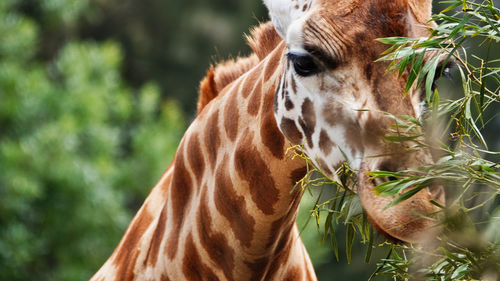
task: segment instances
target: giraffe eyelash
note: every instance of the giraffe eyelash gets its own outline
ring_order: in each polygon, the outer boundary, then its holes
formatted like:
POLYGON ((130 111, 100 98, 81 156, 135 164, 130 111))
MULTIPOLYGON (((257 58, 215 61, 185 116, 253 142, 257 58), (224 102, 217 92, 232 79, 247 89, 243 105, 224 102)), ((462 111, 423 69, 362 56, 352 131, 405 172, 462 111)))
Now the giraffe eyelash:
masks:
POLYGON ((306 53, 295 53, 291 52, 286 55, 288 59, 292 64, 296 73, 300 76, 304 77, 308 77, 316 74, 322 71, 312 56, 306 53))

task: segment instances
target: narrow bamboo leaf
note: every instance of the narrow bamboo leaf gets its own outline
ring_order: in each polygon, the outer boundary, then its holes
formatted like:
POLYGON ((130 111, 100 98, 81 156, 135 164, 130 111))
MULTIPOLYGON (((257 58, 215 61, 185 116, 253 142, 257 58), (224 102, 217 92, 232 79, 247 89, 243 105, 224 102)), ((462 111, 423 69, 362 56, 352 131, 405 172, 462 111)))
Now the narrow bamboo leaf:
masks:
POLYGON ((381 187, 383 184, 380 185, 375 188, 376 194, 380 194, 382 196, 391 196, 396 194, 414 185, 420 185, 424 183, 428 179, 424 178, 419 178, 417 179, 407 179, 395 181, 390 181, 391 185, 388 185, 388 187, 381 187))
POLYGON ((408 121, 412 123, 421 127, 423 126, 421 122, 417 119, 415 117, 406 115, 403 115, 399 117, 402 119, 408 121))
POLYGON ((431 104, 432 110, 432 115, 434 120, 437 120, 439 107, 439 94, 437 90, 434 91, 433 99, 431 104))
POLYGON ((463 4, 459 2, 457 2, 453 4, 442 10, 440 13, 445 13, 463 4))
POLYGON ((399 44, 405 44, 411 41, 412 39, 405 37, 387 37, 383 38, 377 38, 376 40, 382 43, 390 45, 399 44))
POLYGON ((428 63, 429 65, 429 70, 427 74, 425 87, 426 95, 427 102, 430 103, 432 94, 432 86, 434 82, 435 72, 438 65, 439 59, 440 56, 436 56, 428 63))
POLYGON ((397 66, 399 69, 398 76, 401 77, 408 64, 411 57, 411 55, 409 56, 403 57, 401 61, 399 62, 397 66))
POLYGON ((366 172, 366 174, 373 178, 388 177, 392 176, 396 177, 400 177, 404 176, 404 174, 400 172, 379 171, 378 171, 368 171, 370 172, 366 172))
POLYGON ((365 257, 365 263, 369 264, 370 263, 373 247, 374 240, 373 233, 373 228, 371 227, 369 227, 368 243, 367 250, 365 257))
POLYGON ((330 233, 330 237, 332 248, 334 252, 337 262, 339 261, 339 256, 338 245, 336 237, 336 233, 335 228, 332 221, 332 225, 330 227, 331 231, 330 233))
POLYGON ((347 263, 350 264, 351 262, 352 245, 353 245, 355 233, 355 229, 351 222, 347 224, 346 243, 346 249, 347 263))
MULTIPOLYGON (((421 66, 423 59, 423 58, 422 54, 415 58, 410 70, 409 69, 410 73, 407 80, 404 91, 405 96, 411 88, 413 86, 414 82, 418 76, 418 74, 420 71, 421 66)), ((400 69, 400 77, 402 73, 402 72, 400 69)))
POLYGON ((427 186, 422 184, 406 192, 405 193, 395 197, 392 202, 385 206, 383 210, 385 210, 398 204, 399 203, 408 199, 417 193, 421 190, 427 186))
MULTIPOLYGON (((485 18, 485 19, 491 27, 496 33, 496 34, 500 34, 500 32, 497 26, 497 25, 492 22, 490 17, 487 16, 483 18, 485 18)), ((491 9, 494 11, 495 11, 495 9, 491 9)))
POLYGON ((453 30, 449 35, 447 38, 449 39, 454 37, 465 25, 469 20, 472 17, 468 14, 466 14, 461 21, 453 30))
POLYGON ((394 250, 392 247, 391 248, 388 253, 385 259, 381 260, 383 261, 371 275, 368 280, 369 281, 370 281, 377 275, 378 275, 385 266, 387 262, 387 261, 392 254, 394 250))
POLYGON ((465 106, 465 113, 464 111, 465 117, 466 119, 470 120, 472 119, 471 108, 471 100, 470 98, 466 101, 465 106))
POLYGON ((333 212, 329 212, 325 221, 325 227, 323 239, 323 242, 326 241, 331 225, 332 227, 333 215, 334 214, 333 212))
POLYGON ((468 271, 469 264, 463 264, 457 268, 453 273, 451 277, 452 280, 456 280, 465 278, 466 274, 468 271))
POLYGON ((355 215, 360 214, 362 211, 361 202, 359 196, 355 196, 351 201, 349 209, 347 215, 345 219, 345 222, 350 222, 352 217, 355 215))

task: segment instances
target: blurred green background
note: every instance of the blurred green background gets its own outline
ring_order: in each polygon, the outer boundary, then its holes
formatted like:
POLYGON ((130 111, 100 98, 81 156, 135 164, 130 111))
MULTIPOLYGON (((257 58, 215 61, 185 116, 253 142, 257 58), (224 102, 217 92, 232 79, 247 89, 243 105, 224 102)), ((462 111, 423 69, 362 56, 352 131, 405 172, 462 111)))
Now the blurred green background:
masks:
MULTIPOLYGON (((242 36, 250 27, 267 18, 265 7, 259 0, 248 1, 215 0, 206 1, 134 0, 0 0, 0 280, 87 280, 109 256, 123 234, 130 220, 169 163, 188 123, 194 118, 198 84, 209 66, 220 60, 250 53, 242 36)), ((343 241, 339 239, 340 261, 336 260, 329 243, 322 243, 313 220, 303 234, 320 280, 366 280, 377 265, 373 262, 386 253, 375 253, 371 264, 364 264, 365 246, 357 243, 353 252, 352 265, 346 266, 343 241)), ((313 200, 306 195, 298 225, 303 226, 307 220, 313 200)))

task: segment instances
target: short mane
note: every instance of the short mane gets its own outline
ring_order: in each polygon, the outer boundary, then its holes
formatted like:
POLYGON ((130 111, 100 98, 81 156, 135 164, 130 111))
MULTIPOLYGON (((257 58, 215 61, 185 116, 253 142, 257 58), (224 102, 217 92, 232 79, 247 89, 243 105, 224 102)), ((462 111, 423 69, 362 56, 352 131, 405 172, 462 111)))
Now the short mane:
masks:
POLYGON ((246 37, 247 42, 253 52, 253 53, 246 57, 240 57, 236 59, 232 59, 218 63, 215 67, 211 66, 207 72, 207 74, 200 83, 200 87, 197 108, 197 112, 200 113, 207 104, 218 95, 219 92, 226 86, 256 65, 275 49, 282 39, 275 30, 272 22, 265 22, 255 27, 251 30, 250 35, 246 37))

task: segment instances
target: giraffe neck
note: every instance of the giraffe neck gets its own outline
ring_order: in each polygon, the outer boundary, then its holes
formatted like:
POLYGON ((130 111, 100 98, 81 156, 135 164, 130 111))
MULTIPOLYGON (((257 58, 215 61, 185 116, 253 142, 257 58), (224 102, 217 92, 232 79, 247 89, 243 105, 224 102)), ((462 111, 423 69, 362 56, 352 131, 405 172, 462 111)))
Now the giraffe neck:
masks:
POLYGON ((301 195, 300 188, 291 191, 294 185, 306 172, 304 162, 285 154, 290 145, 277 128, 273 112, 273 103, 276 89, 281 76, 284 47, 283 42, 255 67, 228 86, 203 110, 191 125, 180 144, 174 162, 154 189, 137 215, 111 258, 94 277, 107 277, 111 280, 133 279, 196 280, 278 280, 315 279, 310 261, 300 240, 295 222, 301 195))

